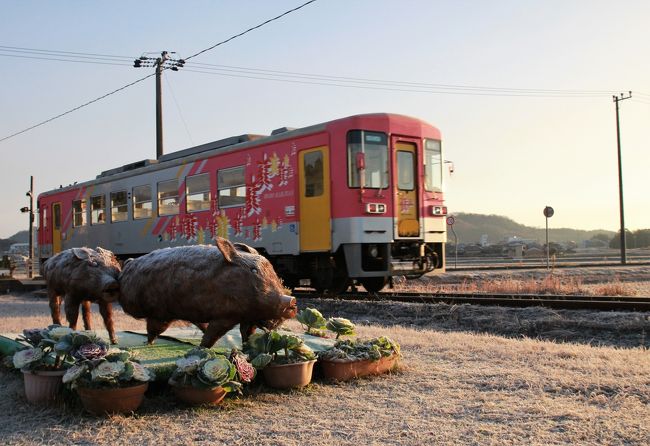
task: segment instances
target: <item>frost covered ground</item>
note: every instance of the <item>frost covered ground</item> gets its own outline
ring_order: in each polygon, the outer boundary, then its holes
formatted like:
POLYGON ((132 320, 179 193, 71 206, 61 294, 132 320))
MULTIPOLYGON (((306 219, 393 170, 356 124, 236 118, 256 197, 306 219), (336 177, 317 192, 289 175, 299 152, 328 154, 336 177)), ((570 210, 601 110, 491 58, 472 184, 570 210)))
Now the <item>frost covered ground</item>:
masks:
MULTIPOLYGON (((281 392, 256 387, 216 408, 188 408, 178 404, 165 389, 152 392, 136 415, 97 419, 88 416, 76 405, 46 409, 30 407, 24 400, 21 375, 0 369, 0 437, 5 445, 67 444, 90 445, 137 444, 329 445, 514 444, 650 444, 650 355, 647 351, 650 315, 641 313, 603 313, 533 309, 512 309, 460 306, 328 301, 301 301, 300 306, 318 306, 326 315, 348 316, 358 324, 358 334, 363 337, 388 335, 402 344, 403 369, 390 375, 333 385, 318 381, 301 391, 281 392)), ((0 332, 17 332, 25 328, 49 325, 50 319, 46 300, 28 295, 0 295, 0 332)), ((133 319, 116 309, 116 329, 144 329, 144 323, 133 319)), ((295 332, 302 329, 294 320, 286 325, 295 332)), ((619 277, 624 283, 644 282, 641 271, 635 282, 619 277)), ((101 320, 95 307, 94 322, 101 328, 101 320)), ((596 285, 589 277, 608 276, 594 273, 583 281, 596 285)))

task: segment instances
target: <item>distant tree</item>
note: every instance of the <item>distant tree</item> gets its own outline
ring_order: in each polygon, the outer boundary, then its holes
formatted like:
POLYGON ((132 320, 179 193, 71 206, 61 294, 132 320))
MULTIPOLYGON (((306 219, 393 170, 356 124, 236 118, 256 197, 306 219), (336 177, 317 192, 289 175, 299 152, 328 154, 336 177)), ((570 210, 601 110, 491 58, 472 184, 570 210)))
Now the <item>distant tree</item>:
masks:
POLYGON ((650 247, 650 229, 643 229, 635 231, 635 237, 636 247, 641 248, 643 248, 650 247))
POLYGON ((600 233, 593 235, 591 238, 591 240, 599 240, 605 242, 610 242, 610 236, 604 233, 600 233))
MULTIPOLYGON (((640 229, 642 230, 632 231, 626 230, 626 242, 627 248, 641 248, 650 247, 650 229, 640 229)), ((620 249, 620 230, 617 235, 612 238, 609 243, 610 248, 620 249)))

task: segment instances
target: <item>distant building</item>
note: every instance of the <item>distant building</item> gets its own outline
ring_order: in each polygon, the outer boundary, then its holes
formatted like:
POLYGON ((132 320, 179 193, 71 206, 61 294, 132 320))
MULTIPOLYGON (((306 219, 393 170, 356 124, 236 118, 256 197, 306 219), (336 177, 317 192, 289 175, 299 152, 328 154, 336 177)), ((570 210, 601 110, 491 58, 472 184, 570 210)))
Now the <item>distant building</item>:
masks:
POLYGON ((525 239, 518 236, 510 236, 512 237, 507 237, 504 239, 504 243, 509 245, 514 244, 520 244, 527 245, 538 244, 538 240, 536 239, 525 239))

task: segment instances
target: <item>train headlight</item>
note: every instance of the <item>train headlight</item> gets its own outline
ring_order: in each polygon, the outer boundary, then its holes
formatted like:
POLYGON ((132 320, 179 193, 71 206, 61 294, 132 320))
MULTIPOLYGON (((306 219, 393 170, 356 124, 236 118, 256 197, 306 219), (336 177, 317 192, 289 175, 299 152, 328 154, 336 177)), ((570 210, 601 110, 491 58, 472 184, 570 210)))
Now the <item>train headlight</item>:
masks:
POLYGON ((386 211, 386 205, 382 203, 367 203, 366 206, 366 213, 373 214, 384 214, 386 211))
POLYGON ((369 245, 368 252, 370 256, 374 258, 378 257, 379 253, 378 247, 375 245, 369 245))
POLYGON ((447 207, 445 206, 433 206, 432 205, 431 210, 432 215, 436 216, 447 215, 447 207))

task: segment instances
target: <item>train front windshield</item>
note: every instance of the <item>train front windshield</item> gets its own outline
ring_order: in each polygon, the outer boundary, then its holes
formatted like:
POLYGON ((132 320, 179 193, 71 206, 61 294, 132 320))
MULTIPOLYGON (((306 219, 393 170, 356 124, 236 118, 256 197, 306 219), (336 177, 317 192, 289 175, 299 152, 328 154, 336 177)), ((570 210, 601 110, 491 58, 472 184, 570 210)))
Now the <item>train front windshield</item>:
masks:
POLYGON ((388 154, 387 137, 385 133, 356 130, 348 132, 348 187, 381 188, 388 188, 388 154), (363 160, 363 169, 359 169, 359 154, 363 160))

